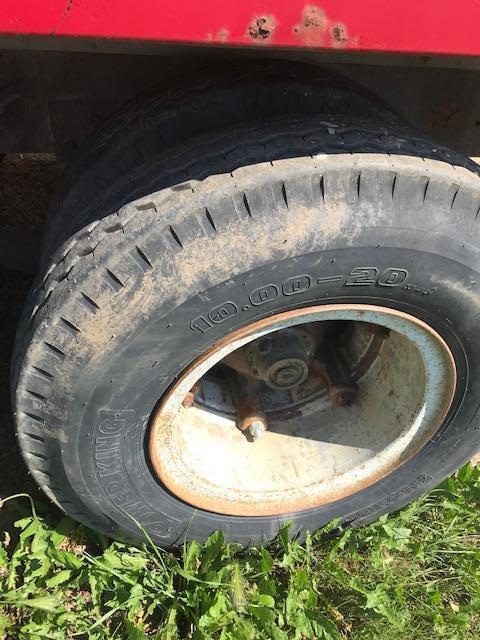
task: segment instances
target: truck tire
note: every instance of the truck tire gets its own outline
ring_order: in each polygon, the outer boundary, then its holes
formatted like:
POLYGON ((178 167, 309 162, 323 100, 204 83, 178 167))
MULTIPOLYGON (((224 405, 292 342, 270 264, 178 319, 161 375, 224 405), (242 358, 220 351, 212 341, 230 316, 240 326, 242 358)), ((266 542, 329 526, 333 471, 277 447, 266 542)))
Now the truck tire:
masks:
MULTIPOLYGON (((398 124, 386 125, 347 115, 290 115, 256 121, 199 134, 172 147, 131 174, 131 184, 141 185, 142 196, 124 194, 86 220, 82 213, 73 233, 45 254, 44 269, 31 294, 17 338, 12 377, 13 401, 18 438, 26 463, 48 496, 71 516, 111 537, 138 543, 146 531, 157 544, 167 548, 223 530, 227 539, 250 545, 272 540, 285 520, 292 521, 292 533, 314 530, 337 518, 344 527, 364 524, 411 501, 460 467, 480 447, 480 236, 479 232, 480 180, 476 164, 398 124)), ((62 236, 58 218, 50 237, 62 236)))

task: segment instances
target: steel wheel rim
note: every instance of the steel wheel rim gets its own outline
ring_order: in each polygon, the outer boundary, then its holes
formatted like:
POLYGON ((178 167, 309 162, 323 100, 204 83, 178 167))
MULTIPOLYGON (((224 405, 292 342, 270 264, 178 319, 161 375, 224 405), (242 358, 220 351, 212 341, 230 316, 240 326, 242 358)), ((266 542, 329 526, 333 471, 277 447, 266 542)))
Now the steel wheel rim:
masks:
POLYGON ((221 514, 236 516, 263 516, 282 515, 322 506, 353 494, 388 475, 415 455, 441 426, 451 406, 456 386, 456 371, 453 357, 443 338, 427 324, 411 315, 384 307, 369 305, 340 304, 304 308, 271 316, 234 332, 216 344, 187 368, 160 401, 152 416, 149 434, 149 452, 151 467, 158 480, 174 495, 194 507, 221 514), (234 351, 285 328, 331 321, 357 322, 360 332, 365 323, 387 328, 395 338, 381 348, 377 359, 364 376, 357 409, 321 407, 317 399, 297 420, 290 418, 274 422, 259 442, 249 442, 226 415, 219 415, 199 403, 189 407, 183 407, 184 400, 198 381, 234 351), (397 389, 403 378, 404 382, 401 392, 397 389))

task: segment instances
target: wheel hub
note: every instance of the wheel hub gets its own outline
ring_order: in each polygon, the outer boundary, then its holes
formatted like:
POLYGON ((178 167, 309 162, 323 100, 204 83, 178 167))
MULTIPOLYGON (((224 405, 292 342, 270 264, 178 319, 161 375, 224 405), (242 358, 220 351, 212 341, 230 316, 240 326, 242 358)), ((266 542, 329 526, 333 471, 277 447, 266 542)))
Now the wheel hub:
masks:
POLYGON ((290 389, 305 381, 308 375, 308 363, 299 359, 289 358, 285 358, 276 362, 268 369, 265 380, 272 389, 290 389))

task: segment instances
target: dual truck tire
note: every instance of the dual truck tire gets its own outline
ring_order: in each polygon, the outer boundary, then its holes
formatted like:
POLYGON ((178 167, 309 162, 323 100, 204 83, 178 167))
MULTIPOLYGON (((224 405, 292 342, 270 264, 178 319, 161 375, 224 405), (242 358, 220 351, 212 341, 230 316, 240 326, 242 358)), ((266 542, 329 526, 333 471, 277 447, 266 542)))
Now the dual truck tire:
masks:
MULTIPOLYGON (((121 114, 71 165, 57 194, 45 240, 41 270, 31 291, 18 332, 12 374, 12 400, 19 443, 28 467, 49 498, 77 520, 112 537, 138 543, 146 531, 157 544, 168 548, 222 529, 228 539, 249 545, 272 540, 285 520, 291 521, 291 533, 314 530, 336 518, 342 526, 358 526, 396 509, 430 489, 466 462, 480 448, 480 180, 477 164, 413 131, 389 108, 323 75, 315 82, 311 70, 289 68, 286 74, 266 67, 259 76, 240 70, 213 78, 199 76, 195 87, 173 89, 160 99, 146 101, 121 114), (337 496, 305 502, 310 484, 302 485, 282 507, 261 510, 271 486, 248 487, 256 507, 246 504, 238 509, 200 494, 213 478, 225 477, 225 495, 235 495, 234 476, 213 473, 211 467, 188 494, 181 480, 167 482, 154 461, 151 423, 162 402, 189 368, 234 336, 286 314, 321 313, 328 307, 346 322, 354 318, 402 317, 434 339, 418 360, 424 385, 443 390, 449 399, 416 447, 400 452, 389 467, 382 466, 380 450, 366 456, 374 472, 362 482, 353 480, 364 467, 344 468, 323 483, 351 476, 337 496), (447 363, 443 378, 428 360, 437 346, 447 363)), ((396 443, 424 410, 408 380, 418 374, 405 369, 391 376, 388 390, 383 384, 391 365, 385 360, 369 383, 383 413, 380 439, 400 420, 396 406, 387 399, 397 395, 412 413, 391 437, 396 443)), ((211 453, 218 450, 207 437, 204 450, 194 450, 212 466, 230 464, 211 453)), ((289 492, 287 472, 278 479, 280 503, 289 492)), ((264 457, 265 469, 277 463, 274 451, 264 457)), ((394 349, 388 362, 402 361, 394 349)), ((327 464, 321 455, 311 469, 327 464)))

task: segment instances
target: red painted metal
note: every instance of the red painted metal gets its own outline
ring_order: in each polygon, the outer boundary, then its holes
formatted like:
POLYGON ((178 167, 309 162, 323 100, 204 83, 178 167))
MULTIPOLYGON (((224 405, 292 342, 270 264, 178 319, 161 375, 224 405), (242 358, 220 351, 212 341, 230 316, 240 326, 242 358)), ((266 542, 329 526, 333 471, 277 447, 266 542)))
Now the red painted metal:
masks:
POLYGON ((431 54, 480 55, 480 0, 407 0, 392 2, 384 0, 322 0, 321 5, 310 5, 301 0, 69 0, 68 0, 0 0, 0 33, 58 37, 65 36, 143 40, 170 43, 188 43, 295 47, 431 54))

